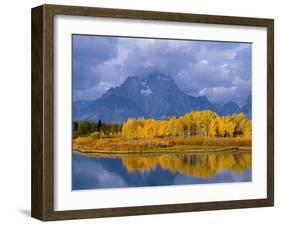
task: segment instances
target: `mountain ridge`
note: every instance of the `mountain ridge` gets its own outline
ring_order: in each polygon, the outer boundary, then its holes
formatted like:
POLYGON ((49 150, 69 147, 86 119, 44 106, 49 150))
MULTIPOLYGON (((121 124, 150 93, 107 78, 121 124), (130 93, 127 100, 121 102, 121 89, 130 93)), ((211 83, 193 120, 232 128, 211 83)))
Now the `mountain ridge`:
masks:
MULTIPOLYGON (((173 116, 177 117, 192 111, 205 110, 211 110, 221 115, 227 115, 242 112, 242 107, 246 113, 247 117, 251 117, 251 103, 248 101, 240 108, 235 102, 231 101, 223 105, 210 102, 206 96, 202 96, 194 97, 183 92, 177 85, 171 76, 155 72, 144 77, 138 76, 130 76, 118 87, 111 88, 104 93, 99 99, 90 101, 73 101, 73 121, 96 121, 100 119, 105 122, 110 122, 112 121, 120 123, 124 122, 130 117, 140 118, 138 117, 161 119, 173 116)), ((249 96, 247 100, 251 99, 249 96)))

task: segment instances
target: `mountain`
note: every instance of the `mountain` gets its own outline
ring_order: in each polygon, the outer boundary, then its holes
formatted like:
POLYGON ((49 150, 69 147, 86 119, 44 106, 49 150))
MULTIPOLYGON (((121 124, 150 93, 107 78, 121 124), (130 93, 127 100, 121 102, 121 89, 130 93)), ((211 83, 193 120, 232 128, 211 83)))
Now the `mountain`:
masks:
POLYGON ((80 101, 74 102, 73 107, 73 121, 97 121, 100 119, 105 122, 116 122, 121 123, 131 117, 139 118, 140 117, 148 117, 145 113, 141 108, 128 98, 121 97, 117 96, 112 96, 101 98, 95 101, 80 101))
POLYGON ((242 106, 240 111, 243 112, 250 120, 252 117, 252 97, 253 96, 249 95, 246 100, 244 104, 242 106))
POLYGON ((140 118, 138 117, 161 119, 171 116, 180 116, 194 110, 211 110, 216 112, 221 115, 225 115, 234 113, 238 113, 240 109, 238 105, 233 102, 231 102, 221 105, 210 102, 206 96, 202 96, 196 97, 185 94, 176 84, 174 80, 171 76, 158 73, 154 73, 145 77, 135 76, 127 78, 119 87, 111 88, 99 99, 92 101, 75 101, 73 104, 73 121, 80 121, 84 120, 91 121, 96 121, 100 119, 105 122, 115 121, 116 122, 121 123, 131 117, 140 118))
POLYGON ((228 102, 224 104, 220 105, 218 112, 219 115, 228 115, 236 113, 240 113, 240 108, 235 102, 231 101, 228 102))
POLYGON ((173 79, 169 75, 157 74, 151 74, 145 78, 140 77, 136 76, 132 77, 128 77, 120 87, 112 88, 105 93, 102 98, 113 96, 117 96, 127 98, 135 103, 142 108, 145 113, 150 117, 159 119, 160 118, 165 118, 169 116, 179 116, 184 114, 188 111, 199 110, 212 107, 210 103, 206 97, 194 97, 187 95, 182 91, 178 87, 173 79))

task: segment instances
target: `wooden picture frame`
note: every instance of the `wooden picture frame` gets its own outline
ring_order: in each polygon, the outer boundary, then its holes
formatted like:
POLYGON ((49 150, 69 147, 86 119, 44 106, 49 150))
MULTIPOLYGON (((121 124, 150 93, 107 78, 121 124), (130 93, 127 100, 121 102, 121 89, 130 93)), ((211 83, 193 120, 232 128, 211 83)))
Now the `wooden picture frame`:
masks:
POLYGON ((45 221, 56 220, 91 218, 135 215, 171 213, 180 212, 212 210, 274 206, 274 19, 269 19, 207 15, 145 11, 119 9, 99 8, 70 6, 54 5, 43 5, 32 9, 32 118, 32 188, 31 213, 32 217, 45 221), (56 110, 54 106, 54 15, 63 15, 96 17, 134 19, 160 21, 165 21, 198 23, 222 25, 233 25, 263 27, 267 29, 267 198, 230 201, 224 201, 192 203, 183 203, 164 205, 143 206, 114 208, 82 209, 63 211, 54 211, 54 140, 53 136, 54 130, 54 111, 56 110))

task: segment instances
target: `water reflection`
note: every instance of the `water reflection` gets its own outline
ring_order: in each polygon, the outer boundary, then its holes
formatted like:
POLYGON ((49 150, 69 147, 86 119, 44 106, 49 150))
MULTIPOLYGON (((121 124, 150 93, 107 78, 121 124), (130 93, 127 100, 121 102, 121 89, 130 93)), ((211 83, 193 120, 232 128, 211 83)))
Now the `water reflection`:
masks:
POLYGON ((171 154, 149 155, 102 155, 98 154, 84 155, 73 152, 73 189, 104 188, 146 186, 168 185, 181 184, 215 183, 222 182, 251 181, 251 151, 243 152, 236 151, 232 152, 228 151, 229 152, 211 153, 185 154, 171 154))

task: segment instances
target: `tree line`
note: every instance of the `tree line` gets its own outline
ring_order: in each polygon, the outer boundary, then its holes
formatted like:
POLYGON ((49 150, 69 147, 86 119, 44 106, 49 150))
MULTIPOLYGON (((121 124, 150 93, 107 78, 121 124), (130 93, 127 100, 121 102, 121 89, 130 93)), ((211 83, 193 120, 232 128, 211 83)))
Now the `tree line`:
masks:
POLYGON ((122 127, 122 125, 115 123, 104 123, 100 120, 97 122, 91 122, 85 121, 73 122, 73 130, 74 136, 84 135, 88 135, 91 134, 96 137, 98 138, 104 136, 114 136, 121 135, 122 127))
POLYGON ((122 130, 122 136, 128 138, 140 138, 171 137, 175 138, 177 137, 184 138, 193 136, 216 137, 251 137, 252 131, 252 123, 243 113, 235 114, 227 116, 220 116, 214 112, 207 110, 205 111, 194 111, 177 118, 175 117, 171 117, 164 120, 147 119, 141 118, 137 119, 133 118, 129 118, 126 122, 123 123, 122 130))

